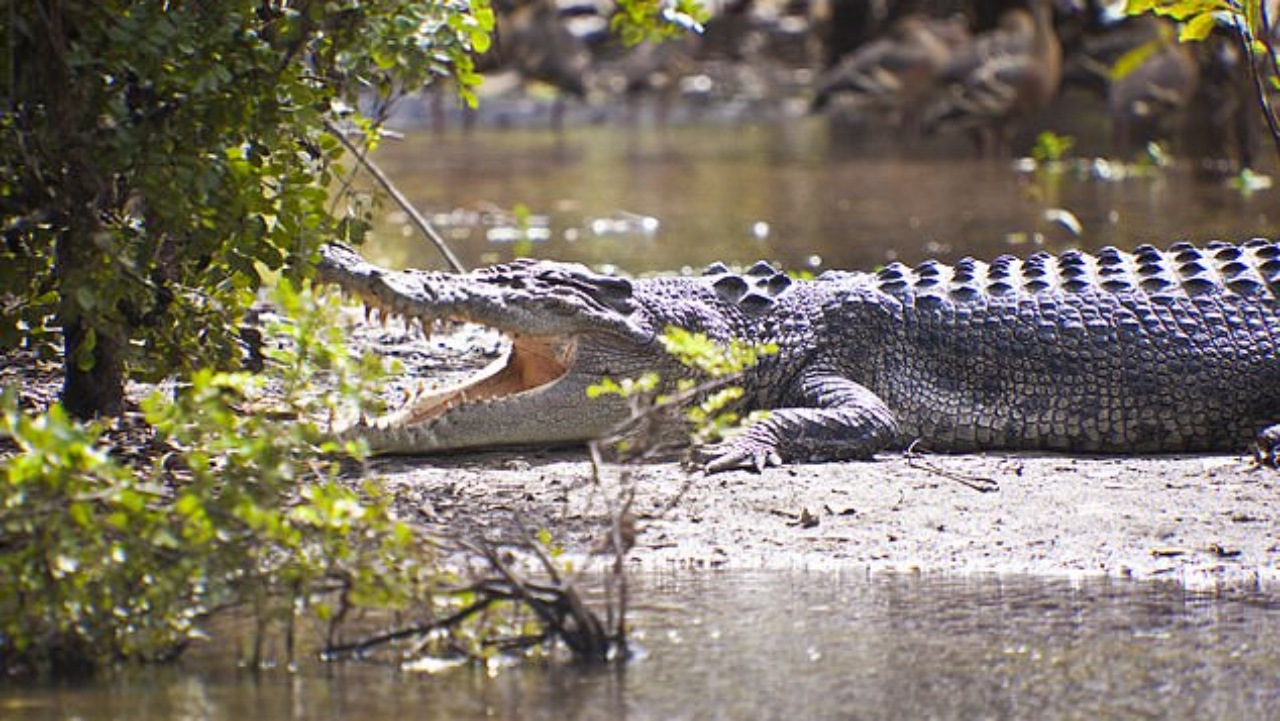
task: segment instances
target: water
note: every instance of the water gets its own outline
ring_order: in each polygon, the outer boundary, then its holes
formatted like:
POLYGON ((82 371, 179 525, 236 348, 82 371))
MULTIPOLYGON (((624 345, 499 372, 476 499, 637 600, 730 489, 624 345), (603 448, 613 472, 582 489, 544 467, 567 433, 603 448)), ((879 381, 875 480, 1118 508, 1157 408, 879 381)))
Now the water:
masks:
POLYGON ((305 664, 297 674, 271 670, 258 676, 205 666, 127 674, 113 681, 81 687, 0 691, 0 717, 11 721, 197 719, 240 721, 247 719, 562 719, 899 719, 1108 718, 1280 719, 1280 600, 1257 592, 1199 593, 1171 584, 1115 580, 1078 580, 985 576, 962 577, 850 572, 683 572, 639 576, 634 621, 643 656, 618 669, 595 670, 559 665, 484 670, 460 667, 431 676, 357 664, 305 664))
MULTIPOLYGON (((764 257, 792 268, 868 269, 895 259, 913 262, 932 256, 944 259, 1112 245, 1129 248, 1140 243, 1280 236, 1280 189, 1242 193, 1220 177, 1203 177, 1185 164, 1122 180, 1099 179, 1119 172, 1116 165, 1098 165, 1056 177, 1016 172, 1007 161, 977 161, 965 155, 873 148, 814 117, 784 123, 658 127, 575 126, 558 135, 544 130, 480 128, 470 134, 421 132, 384 145, 376 158, 418 207, 434 221, 469 266, 510 259, 517 253, 617 267, 630 272, 699 268, 715 260, 747 264, 764 257), (1078 236, 1053 218, 1069 213, 1081 227, 1078 236)), ((438 254, 403 223, 402 213, 386 206, 370 254, 400 266, 443 267, 438 254)))

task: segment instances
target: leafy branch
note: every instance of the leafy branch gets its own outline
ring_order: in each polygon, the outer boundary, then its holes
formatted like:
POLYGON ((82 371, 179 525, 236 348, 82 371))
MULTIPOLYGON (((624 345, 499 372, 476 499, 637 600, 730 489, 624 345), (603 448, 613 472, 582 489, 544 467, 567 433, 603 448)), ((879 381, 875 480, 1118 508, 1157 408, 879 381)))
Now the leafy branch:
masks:
POLYGON ((1280 88, 1280 61, 1272 41, 1272 27, 1266 0, 1128 0, 1126 12, 1131 15, 1150 13, 1169 18, 1182 23, 1178 39, 1183 42, 1203 41, 1221 24, 1233 30, 1244 52, 1257 103, 1261 109, 1277 152, 1280 157, 1280 120, 1271 101, 1268 85, 1274 90, 1280 88))
MULTIPOLYGON (((674 389, 667 393, 659 393, 665 381, 659 373, 647 373, 635 378, 613 379, 605 378, 587 389, 588 398, 597 398, 612 395, 627 399, 631 411, 630 416, 593 444, 593 454, 605 445, 627 452, 634 437, 656 418, 665 416, 674 410, 683 409, 691 430, 688 437, 698 444, 708 443, 722 436, 742 420, 731 407, 743 397, 743 389, 735 384, 746 370, 756 365, 763 357, 778 353, 777 344, 750 344, 736 339, 723 346, 705 335, 671 325, 659 337, 659 341, 671 356, 692 374, 665 385, 674 389)), ((663 450, 659 444, 642 443, 641 457, 663 450)), ((653 434, 640 433, 648 438, 653 434)))

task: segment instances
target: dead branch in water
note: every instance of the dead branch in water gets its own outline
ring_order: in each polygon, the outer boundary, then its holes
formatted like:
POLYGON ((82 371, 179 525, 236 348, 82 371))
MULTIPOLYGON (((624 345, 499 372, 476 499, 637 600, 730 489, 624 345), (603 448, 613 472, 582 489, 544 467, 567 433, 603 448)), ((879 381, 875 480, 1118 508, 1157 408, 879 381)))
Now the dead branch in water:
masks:
MULTIPOLYGON (((465 624, 502 603, 531 611, 540 627, 536 633, 508 636, 489 633, 480 644, 503 653, 514 653, 557 642, 568 649, 574 661, 592 664, 605 663, 626 658, 625 638, 620 635, 624 629, 622 612, 617 609, 618 624, 612 623, 616 610, 610 605, 607 623, 584 601, 576 585, 563 577, 541 545, 520 525, 525 538, 520 550, 532 553, 539 561, 546 578, 532 581, 513 568, 505 553, 487 542, 452 541, 458 548, 484 561, 487 577, 461 587, 445 590, 440 594, 473 599, 462 607, 439 618, 342 644, 328 644, 321 654, 327 660, 365 659, 375 652, 401 642, 419 641, 408 649, 412 653, 419 653, 429 640, 443 634, 461 632, 465 624)), ((480 660, 481 656, 467 653, 459 643, 450 647, 454 653, 480 660)))

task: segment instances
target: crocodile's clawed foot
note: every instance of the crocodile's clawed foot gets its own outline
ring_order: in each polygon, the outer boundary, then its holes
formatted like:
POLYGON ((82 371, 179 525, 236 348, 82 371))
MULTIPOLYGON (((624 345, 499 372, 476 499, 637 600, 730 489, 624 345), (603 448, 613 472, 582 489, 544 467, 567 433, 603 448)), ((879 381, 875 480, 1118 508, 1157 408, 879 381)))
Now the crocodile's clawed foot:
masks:
POLYGON ((1280 469, 1280 423, 1265 428, 1260 431, 1255 439, 1253 447, 1254 457, 1258 465, 1276 469, 1280 469))
POLYGON ((730 443, 723 443, 704 447, 697 452, 697 460, 703 464, 704 469, 708 474, 731 470, 750 470, 758 473, 769 467, 782 465, 783 461, 776 449, 770 447, 755 445, 745 445, 730 443))

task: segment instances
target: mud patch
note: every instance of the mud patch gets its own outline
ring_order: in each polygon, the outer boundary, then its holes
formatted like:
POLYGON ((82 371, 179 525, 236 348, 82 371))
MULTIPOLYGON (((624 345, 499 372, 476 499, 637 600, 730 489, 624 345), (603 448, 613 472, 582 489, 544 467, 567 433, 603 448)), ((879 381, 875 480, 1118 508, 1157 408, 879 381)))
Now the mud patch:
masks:
POLYGON ((813 569, 856 567, 954 573, 991 572, 1167 578, 1197 586, 1243 586, 1280 581, 1280 476, 1240 457, 1083 458, 1013 454, 930 456, 927 465, 901 454, 885 454, 873 462, 801 465, 755 473, 690 474, 674 463, 610 469, 599 485, 584 452, 508 452, 437 458, 374 460, 368 467, 397 498, 401 511, 420 521, 500 539, 512 533, 517 516, 529 528, 546 528, 570 550, 599 547, 608 526, 607 500, 624 482, 635 485, 639 536, 630 560, 637 568, 698 567, 813 569), (999 484, 999 490, 981 493, 954 476, 987 478, 999 484))

